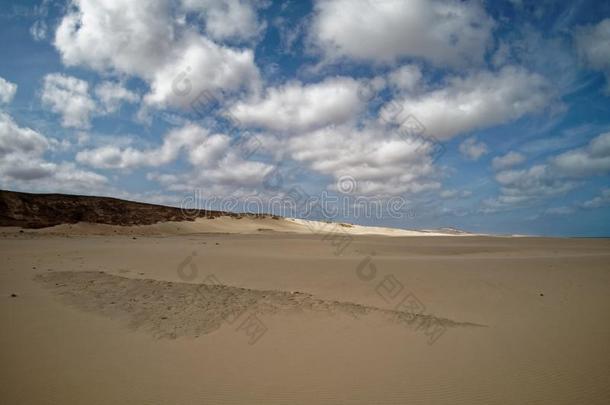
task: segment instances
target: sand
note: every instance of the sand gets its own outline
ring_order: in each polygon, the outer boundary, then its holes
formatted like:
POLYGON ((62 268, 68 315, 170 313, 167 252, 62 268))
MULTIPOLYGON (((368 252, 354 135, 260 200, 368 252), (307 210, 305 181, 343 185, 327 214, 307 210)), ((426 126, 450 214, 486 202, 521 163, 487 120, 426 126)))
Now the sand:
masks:
POLYGON ((274 219, 270 217, 263 218, 219 216, 215 218, 198 218, 192 221, 168 221, 148 225, 126 226, 119 226, 96 223, 87 223, 63 224, 43 228, 23 230, 19 227, 0 227, 0 235, 13 235, 20 232, 27 232, 30 236, 41 235, 72 236, 93 235, 140 235, 145 236, 198 235, 207 233, 220 234, 262 234, 272 232, 291 233, 324 236, 328 239, 339 239, 343 236, 350 235, 411 236, 474 236, 466 232, 456 233, 452 231, 428 230, 424 231, 382 227, 363 226, 345 223, 326 222, 287 218, 280 218, 274 219))
POLYGON ((301 225, 270 219, 252 220, 227 218, 227 223, 166 223, 133 228, 80 224, 33 230, 4 229, 0 234, 0 314, 3 326, 0 332, 0 403, 15 404, 240 404, 244 403, 289 404, 610 404, 610 240, 600 239, 566 239, 469 236, 395 236, 353 233, 347 243, 321 232, 304 232, 301 225))

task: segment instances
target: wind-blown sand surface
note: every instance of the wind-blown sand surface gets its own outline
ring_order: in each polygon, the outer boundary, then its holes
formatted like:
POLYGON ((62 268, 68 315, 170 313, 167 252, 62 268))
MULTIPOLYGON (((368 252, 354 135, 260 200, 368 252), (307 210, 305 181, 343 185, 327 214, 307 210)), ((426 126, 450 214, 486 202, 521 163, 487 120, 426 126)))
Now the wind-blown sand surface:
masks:
POLYGON ((0 235, 1 269, 0 404, 233 404, 237 403, 346 404, 610 404, 610 240, 598 239, 505 238, 477 236, 412 236, 354 235, 340 249, 335 239, 302 231, 301 225, 273 219, 217 218, 185 223, 166 223, 133 227, 79 224, 23 231, 6 227, 0 235))

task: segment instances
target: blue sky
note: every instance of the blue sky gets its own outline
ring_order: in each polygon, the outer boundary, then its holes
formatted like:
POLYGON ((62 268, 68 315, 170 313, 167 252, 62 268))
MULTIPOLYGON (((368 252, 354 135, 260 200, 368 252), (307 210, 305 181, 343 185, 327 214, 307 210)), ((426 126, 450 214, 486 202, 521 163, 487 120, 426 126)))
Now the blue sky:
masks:
POLYGON ((254 200, 267 210, 275 199, 292 195, 295 189, 314 200, 341 201, 342 206, 375 203, 384 207, 382 215, 368 215, 348 209, 334 211, 331 219, 406 228, 454 227, 476 232, 584 236, 610 236, 610 3, 603 1, 542 1, 356 0, 284 1, 196 0, 112 1, 3 1, 0 21, 0 188, 21 191, 104 195, 163 204, 252 210, 254 200))

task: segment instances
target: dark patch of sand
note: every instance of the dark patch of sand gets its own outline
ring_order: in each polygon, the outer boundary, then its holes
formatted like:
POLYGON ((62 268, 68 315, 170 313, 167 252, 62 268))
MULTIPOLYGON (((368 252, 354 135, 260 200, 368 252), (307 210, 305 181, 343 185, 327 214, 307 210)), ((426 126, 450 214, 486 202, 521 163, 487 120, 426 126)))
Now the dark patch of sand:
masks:
POLYGON ((148 331, 158 338, 174 338, 184 336, 199 336, 216 330, 225 322, 232 323, 247 311, 256 314, 299 313, 306 311, 333 314, 343 313, 356 318, 363 315, 376 314, 386 317, 388 321, 404 323, 411 325, 431 327, 485 326, 467 322, 459 322, 426 314, 390 310, 353 303, 319 299, 307 293, 270 290, 256 290, 216 284, 197 284, 172 282, 148 279, 127 278, 102 272, 76 272, 64 271, 36 275, 35 279, 54 291, 70 304, 80 309, 114 318, 125 319, 130 328, 148 331))

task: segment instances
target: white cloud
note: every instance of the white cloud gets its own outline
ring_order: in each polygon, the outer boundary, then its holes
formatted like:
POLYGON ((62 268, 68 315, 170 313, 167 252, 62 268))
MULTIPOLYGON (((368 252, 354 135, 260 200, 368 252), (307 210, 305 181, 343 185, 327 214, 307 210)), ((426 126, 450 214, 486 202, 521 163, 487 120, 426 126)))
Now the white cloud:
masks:
MULTIPOLYGON (((586 123, 578 126, 567 128, 556 133, 552 136, 538 137, 521 145, 519 149, 529 154, 536 155, 572 148, 582 143, 582 139, 589 136, 594 133, 599 131, 599 127, 592 123, 586 123)), ((545 123, 540 131, 535 131, 538 133, 543 133, 549 130, 555 129, 563 119, 562 117, 557 117, 545 123)))
POLYGON ((257 16, 257 7, 262 5, 261 2, 240 0, 182 0, 183 8, 188 12, 194 11, 200 13, 200 17, 204 22, 206 33, 212 38, 219 41, 228 40, 250 40, 259 36, 266 27, 265 23, 260 21, 257 16))
POLYGON ((396 69, 389 73, 388 78, 388 82, 394 87, 400 91, 405 91, 409 92, 414 90, 421 84, 422 78, 422 73, 420 68, 416 65, 405 65, 396 69))
POLYGON ((254 63, 254 53, 250 49, 238 50, 218 45, 208 39, 198 35, 190 34, 177 46, 181 46, 175 58, 167 63, 158 67, 149 79, 151 90, 144 99, 147 104, 161 108, 169 106, 174 106, 184 108, 193 108, 193 104, 205 103, 205 98, 199 97, 202 92, 207 91, 214 93, 216 97, 221 97, 220 92, 236 92, 241 88, 246 87, 251 90, 258 91, 260 84, 259 72, 254 63))
POLYGON ((312 40, 328 58, 350 57, 354 59, 377 62, 393 62, 402 57, 411 57, 420 58, 437 65, 461 66, 471 63, 480 63, 492 37, 493 21, 487 14, 479 2, 471 1, 466 2, 451 0, 413 0, 406 3, 401 0, 317 0, 315 6, 315 14, 310 33, 312 40))
POLYGON ((20 188, 71 192, 82 192, 104 186, 108 182, 105 177, 93 172, 81 170, 72 163, 66 162, 57 163, 46 160, 43 155, 48 151, 53 149, 59 142, 48 138, 36 131, 29 128, 19 127, 11 117, 4 113, 0 113, 0 185, 4 188, 20 188))
POLYGON ((581 57, 588 66, 593 69, 604 72, 606 78, 607 86, 606 90, 610 93, 610 18, 606 18, 595 25, 582 26, 575 29, 574 36, 576 47, 581 57))
POLYGON ((600 195, 595 197, 592 199, 582 203, 581 207, 587 209, 591 209, 598 208, 610 205, 610 188, 605 188, 601 190, 600 195))
POLYGON ((87 191, 99 189, 107 185, 108 181, 107 178, 97 173, 80 169, 73 162, 63 162, 58 164, 54 164, 52 179, 53 183, 56 184, 55 189, 64 190, 73 190, 77 191, 82 190, 87 190, 87 191))
POLYGON ((610 188, 602 188, 599 194, 591 199, 581 203, 575 204, 568 206, 561 206, 548 208, 544 212, 545 215, 567 215, 575 213, 578 210, 587 210, 600 208, 610 206, 610 188))
POLYGON ((5 157, 0 165, 0 177, 5 184, 9 181, 27 182, 38 181, 51 178, 53 175, 56 168, 55 164, 44 160, 38 157, 33 157, 28 155, 12 154, 5 157))
POLYGON ((407 114, 414 115, 426 128, 426 133, 441 139, 448 139, 456 135, 509 122, 528 114, 542 110, 553 100, 554 94, 548 81, 538 74, 530 73, 523 68, 508 66, 496 73, 488 72, 480 72, 464 77, 449 77, 445 87, 420 94, 409 95, 391 102, 384 110, 391 111, 390 115, 382 118, 386 121, 401 122, 407 114))
POLYGON ((541 32, 540 27, 530 26, 525 26, 516 31, 507 42, 510 49, 507 56, 507 61, 518 61, 522 66, 526 66, 532 71, 537 71, 553 82, 553 88, 559 94, 568 94, 577 90, 583 83, 582 73, 576 56, 571 46, 563 35, 550 35, 546 32, 541 32))
POLYGON ((304 85, 299 82, 291 82, 280 87, 268 88, 264 97, 236 103, 231 109, 232 114, 244 124, 276 131, 287 132, 297 132, 311 130, 332 124, 337 125, 344 123, 355 116, 364 109, 365 103, 359 95, 359 82, 353 79, 344 77, 332 77, 318 83, 304 85))
POLYGON ((99 194, 108 189, 108 179, 100 174, 78 168, 74 163, 70 162, 55 163, 44 160, 21 160, 13 156, 0 165, 0 183, 3 188, 22 189, 32 192, 58 192, 82 194, 99 194))
POLYGON ((42 20, 38 20, 34 22, 34 23, 30 28, 30 33, 32 37, 35 41, 42 41, 46 39, 47 35, 47 31, 48 29, 46 23, 42 20))
POLYGON ((552 167, 561 175, 568 177, 579 177, 604 174, 610 172, 610 132, 599 135, 592 140, 586 147, 571 150, 561 154, 551 160, 552 167))
POLYGON ((90 120, 94 116, 106 115, 116 112, 122 103, 135 103, 140 99, 139 95, 129 90, 119 83, 111 81, 105 81, 97 85, 93 91, 99 103, 92 98, 89 91, 89 84, 83 80, 58 73, 45 75, 41 97, 42 105, 62 116, 62 126, 83 129, 91 128, 90 120))
POLYGON ((103 110, 103 112, 109 114, 117 111, 123 102, 130 103, 136 103, 140 98, 137 94, 129 90, 119 83, 109 81, 105 81, 96 86, 94 93, 101 103, 103 110))
POLYGON ((252 190, 261 185, 264 177, 272 168, 269 164, 247 160, 248 156, 244 156, 244 149, 232 142, 230 137, 224 134, 212 134, 206 129, 192 123, 170 131, 164 138, 162 145, 155 148, 143 149, 128 147, 104 146, 79 152, 75 158, 78 162, 99 168, 112 169, 128 169, 140 167, 157 167, 168 164, 176 160, 180 153, 184 153, 192 167, 191 171, 178 174, 156 173, 150 174, 149 178, 174 191, 186 191, 202 187, 223 195, 230 195, 231 191, 246 187, 252 190))
POLYGON ((488 212, 499 209, 509 209, 515 206, 526 205, 550 197, 567 193, 581 184, 580 179, 587 176, 602 175, 610 172, 610 132, 598 136, 589 142, 587 146, 571 150, 550 158, 545 163, 535 165, 527 169, 517 170, 506 170, 498 172, 495 177, 501 188, 501 194, 497 199, 493 199, 486 202, 488 212))
POLYGON ((54 112, 62 115, 62 124, 64 127, 85 128, 90 127, 90 117, 95 111, 96 105, 89 95, 89 87, 87 82, 73 77, 57 73, 45 75, 41 98, 43 105, 49 108, 54 112))
POLYGON ((196 156, 200 147, 208 141, 209 136, 208 131, 194 124, 189 124, 184 127, 172 130, 165 136, 162 145, 156 148, 146 149, 139 149, 132 147, 122 147, 111 145, 81 151, 77 153, 76 160, 81 163, 89 165, 93 167, 109 169, 128 169, 146 166, 159 166, 167 164, 177 159, 180 152, 185 149, 189 152, 191 156, 196 156))
POLYGON ((488 149, 485 143, 481 142, 477 142, 476 138, 472 137, 465 140, 459 145, 459 149, 460 153, 468 159, 476 161, 482 156, 488 153, 488 149))
POLYGON ((54 43, 61 54, 63 62, 69 66, 84 65, 100 71, 114 69, 125 73, 149 76, 157 66, 164 64, 167 57, 172 51, 175 39, 175 28, 172 20, 169 2, 161 0, 155 0, 145 3, 138 1, 121 0, 110 3, 91 0, 74 0, 69 12, 64 16, 56 31, 54 43))
POLYGON ((562 206, 558 207, 553 207, 549 208, 545 211, 545 215, 567 215, 571 214, 575 211, 574 208, 566 206, 562 206))
POLYGON ((468 190, 442 190, 439 194, 441 198, 445 199, 466 198, 471 196, 472 192, 468 190))
POLYGON ((8 81, 0 76, 0 103, 7 104, 11 102, 15 95, 17 90, 17 85, 8 81))
POLYGON ((494 170, 501 170, 509 168, 520 164, 525 161, 525 156, 517 152, 511 151, 506 154, 502 156, 498 156, 493 158, 492 162, 492 166, 494 170))
POLYGON ((219 45, 199 34, 197 27, 185 22, 184 18, 177 18, 175 13, 183 13, 176 3, 171 4, 165 0, 140 1, 130 0, 119 0, 112 2, 102 2, 91 0, 74 0, 74 6, 63 18, 56 32, 54 44, 61 54, 63 63, 69 66, 86 66, 101 72, 116 72, 140 77, 150 85, 151 91, 145 98, 146 103, 156 107, 185 107, 203 91, 236 91, 244 87, 256 89, 259 84, 259 74, 254 62, 253 50, 247 49, 236 49, 219 45))
POLYGON ((171 191, 190 192, 196 189, 203 189, 207 198, 222 197, 238 198, 258 194, 265 177, 273 168, 272 166, 261 162, 245 160, 238 153, 229 152, 224 154, 222 158, 211 162, 207 162, 203 165, 194 166, 192 171, 176 174, 167 174, 153 173, 149 175, 149 179, 156 181, 171 191))
POLYGON ((527 169, 502 171, 496 174, 495 178, 501 187, 501 195, 494 199, 489 199, 484 202, 486 212, 492 212, 503 209, 510 209, 515 207, 524 206, 537 202, 549 197, 564 194, 576 187, 578 183, 556 176, 548 165, 540 164, 527 169))
POLYGON ((4 158, 9 155, 18 154, 22 155, 41 156, 50 146, 49 141, 41 134, 29 128, 23 128, 18 126, 8 114, 0 112, 0 157, 4 158))
POLYGON ((438 174, 435 170, 432 157, 435 145, 420 138, 403 138, 380 127, 371 126, 359 129, 349 125, 325 127, 302 135, 289 138, 285 147, 295 161, 304 163, 317 172, 334 177, 334 182, 345 176, 349 176, 357 182, 355 194, 380 196, 399 195, 406 192, 415 193, 441 187, 435 179, 438 174))

